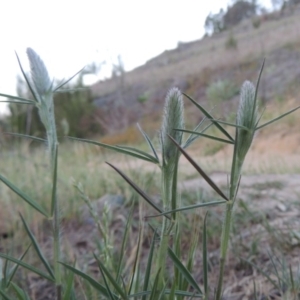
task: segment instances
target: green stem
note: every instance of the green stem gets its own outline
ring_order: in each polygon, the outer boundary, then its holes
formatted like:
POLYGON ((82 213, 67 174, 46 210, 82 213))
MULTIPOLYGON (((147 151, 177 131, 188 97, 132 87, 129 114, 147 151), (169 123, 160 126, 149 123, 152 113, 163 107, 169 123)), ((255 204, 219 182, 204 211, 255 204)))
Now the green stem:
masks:
MULTIPOLYGON (((160 241, 160 245, 158 253, 158 264, 157 268, 162 270, 165 270, 165 264, 167 255, 167 251, 169 238, 168 233, 168 229, 170 221, 165 217, 163 217, 163 221, 161 231, 160 241)), ((171 181, 170 176, 165 169, 163 169, 162 174, 162 194, 163 206, 164 210, 168 210, 170 205, 171 199, 171 181)), ((161 273, 161 278, 163 278, 163 271, 161 273)), ((163 280, 161 280, 162 284, 163 280)))
POLYGON ((234 151, 231 174, 230 191, 229 200, 226 205, 226 210, 224 219, 223 223, 221 239, 220 260, 220 265, 218 282, 216 296, 215 300, 220 300, 222 295, 222 291, 224 275, 225 266, 227 255, 231 227, 232 223, 232 219, 233 209, 235 198, 237 191, 240 176, 243 163, 243 160, 239 160, 237 156, 236 151, 234 151))

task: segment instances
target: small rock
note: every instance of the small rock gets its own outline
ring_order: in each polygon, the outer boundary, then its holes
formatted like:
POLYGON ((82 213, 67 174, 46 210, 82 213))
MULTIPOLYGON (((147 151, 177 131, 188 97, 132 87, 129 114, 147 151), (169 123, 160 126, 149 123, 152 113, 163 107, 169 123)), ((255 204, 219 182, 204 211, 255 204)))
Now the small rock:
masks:
POLYGON ((278 203, 276 206, 277 209, 282 212, 286 212, 287 211, 287 207, 283 204, 282 203, 278 203))

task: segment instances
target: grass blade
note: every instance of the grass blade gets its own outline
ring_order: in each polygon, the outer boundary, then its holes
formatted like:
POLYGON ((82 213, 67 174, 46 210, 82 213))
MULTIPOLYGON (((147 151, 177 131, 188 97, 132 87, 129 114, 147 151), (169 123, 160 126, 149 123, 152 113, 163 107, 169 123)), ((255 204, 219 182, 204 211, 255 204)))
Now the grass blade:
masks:
POLYGON ((250 130, 246 127, 239 125, 235 123, 232 123, 228 122, 215 119, 211 119, 210 121, 214 123, 219 123, 233 127, 242 129, 248 131, 250 130))
POLYGON ((104 281, 104 283, 109 295, 109 299, 112 300, 116 300, 118 299, 114 297, 112 292, 109 286, 104 273, 100 266, 99 265, 99 269, 104 281))
MULTIPOLYGON (((64 263, 60 262, 63 266, 71 271, 75 274, 78 275, 84 279, 88 282, 97 290, 103 295, 106 297, 109 297, 109 293, 108 291, 103 285, 99 283, 91 277, 83 272, 79 270, 74 267, 64 263)), ((114 297, 117 297, 117 295, 113 294, 114 297)))
POLYGON ((19 287, 14 283, 12 283, 12 287, 16 294, 16 296, 17 296, 19 300, 30 300, 29 296, 28 295, 24 290, 19 287))
POLYGON ((169 137, 178 148, 180 151, 194 167, 207 182, 222 198, 228 201, 228 198, 224 194, 217 186, 212 180, 200 167, 187 153, 170 135, 169 137))
MULTIPOLYGON (((200 127, 207 119, 205 116, 199 123, 192 131, 193 133, 189 135, 189 136, 185 142, 182 146, 184 149, 186 148, 196 140, 200 136, 192 134, 195 132, 198 132, 198 130, 200 127)), ((212 124, 211 122, 207 127, 206 127, 200 132, 205 132, 212 124)), ((176 130, 183 130, 181 129, 173 129, 176 130)))
MULTIPOLYGON (((25 104, 29 104, 36 105, 36 102, 33 100, 27 99, 22 97, 16 96, 11 95, 7 94, 0 93, 0 97, 6 97, 10 99, 14 99, 19 101, 11 101, 12 102, 22 103, 25 104)), ((0 102, 10 102, 10 101, 10 100, 1 100, 0 102)))
MULTIPOLYGON (((7 274, 6 279, 7 277, 6 287, 8 288, 11 283, 12 280, 19 266, 17 263, 7 274)), ((23 259, 27 253, 31 246, 31 243, 24 252, 19 259, 19 260, 23 260, 23 259)))
POLYGON ((0 257, 1 257, 8 260, 13 262, 32 272, 39 275, 40 276, 52 282, 54 282, 54 279, 38 269, 26 263, 21 260, 15 258, 9 255, 2 253, 0 253, 0 257))
POLYGON ((285 113, 280 116, 273 119, 265 123, 264 124, 257 127, 256 130, 258 130, 270 124, 271 124, 276 121, 279 120, 284 117, 299 109, 300 107, 300 106, 297 107, 285 113))
POLYGON ((142 130, 141 126, 137 123, 137 126, 140 132, 141 132, 145 139, 148 145, 152 151, 154 155, 158 162, 159 164, 159 159, 156 151, 150 139, 146 133, 142 130))
POLYGON ((7 132, 4 133, 12 136, 13 136, 25 138, 27 138, 40 142, 47 142, 47 140, 45 139, 40 138, 28 135, 15 133, 7 132))
MULTIPOLYGON (((152 238, 150 246, 150 250, 149 251, 147 264, 145 272, 144 281, 143 290, 146 291, 149 285, 151 273, 152 263, 154 254, 155 242, 156 238, 155 237, 157 233, 155 231, 152 238)), ((142 300, 146 300, 146 296, 145 294, 142 298, 142 300)))
MULTIPOLYGON (((187 94, 183 93, 181 94, 185 95, 201 112, 209 119, 214 119, 212 115, 207 111, 199 104, 189 96, 187 94)), ((216 123, 215 122, 215 126, 226 136, 231 140, 233 141, 233 139, 230 135, 220 124, 216 123)))
POLYGON ((151 293, 149 300, 155 300, 157 299, 157 295, 158 291, 157 290, 159 278, 159 276, 161 269, 159 269, 156 275, 153 285, 151 293))
POLYGON ((135 277, 136 271, 138 268, 138 264, 139 260, 140 250, 142 235, 143 229, 140 223, 140 228, 138 238, 136 254, 133 267, 132 275, 131 280, 128 291, 128 294, 131 294, 132 289, 135 277))
POLYGON ((165 299, 164 298, 166 289, 169 282, 169 280, 167 280, 164 286, 163 287, 163 288, 160 293, 158 299, 159 300, 165 299))
POLYGON ((207 202, 197 204, 183 207, 173 210, 166 211, 160 214, 155 215, 145 216, 145 218, 152 218, 161 216, 169 214, 176 212, 188 210, 195 209, 200 207, 204 207, 213 206, 221 204, 224 204, 228 201, 222 200, 221 201, 217 201, 207 202))
POLYGON ((7 295, 9 294, 7 294, 3 291, 0 289, 0 293, 4 300, 15 300, 11 298, 7 295))
POLYGON ((117 274, 116 279, 118 283, 120 278, 121 273, 121 269, 123 264, 123 260, 125 253, 125 248, 128 238, 129 231, 131 222, 132 222, 133 210, 133 204, 129 215, 130 216, 128 216, 126 224, 123 238, 122 242, 121 251, 120 250, 121 255, 119 261, 117 270, 117 274))
POLYGON ((203 275, 204 287, 205 299, 208 299, 208 264, 207 245, 207 219, 208 211, 205 215, 203 227, 203 275))
POLYGON ((29 237, 36 252, 41 261, 47 270, 50 276, 55 280, 55 277, 53 271, 50 266, 47 260, 44 256, 37 242, 37 241, 31 231, 26 222, 21 214, 20 215, 21 219, 24 227, 29 237))
POLYGON ((11 182, 1 175, 0 176, 0 180, 6 185, 14 192, 18 195, 31 206, 36 210, 40 212, 43 215, 48 218, 49 217, 48 214, 45 209, 34 200, 26 194, 20 190, 13 184, 11 182))
POLYGON ((131 151, 121 147, 122 146, 113 146, 106 144, 90 140, 77 138, 71 137, 67 137, 70 139, 79 141, 92 144, 118 152, 124 154, 138 158, 149 162, 156 163, 157 163, 156 159, 152 158, 151 160, 148 156, 150 155, 147 152, 146 154, 148 155, 141 155, 137 153, 131 151))
POLYGON ((257 106, 257 98, 258 90, 261 78, 262 73, 264 68, 265 60, 266 59, 264 59, 262 64, 258 78, 256 85, 254 99, 254 101, 252 115, 251 120, 253 120, 255 111, 255 107, 257 106))
POLYGON ((69 273, 66 277, 66 286, 63 298, 63 300, 68 300, 72 299, 73 290, 74 286, 74 273, 72 272, 67 272, 69 273))
POLYGON ((127 299, 127 295, 125 293, 122 288, 113 277, 111 274, 101 262, 97 257, 94 253, 94 258, 95 258, 98 264, 99 268, 103 274, 103 276, 104 280, 106 275, 108 279, 112 285, 122 298, 123 299, 127 299))
POLYGON ((30 82, 22 66, 19 58, 17 52, 16 55, 20 69, 26 82, 31 93, 34 98, 37 102, 39 102, 38 98, 33 88, 32 87, 30 82))
MULTIPOLYGON (((149 204, 156 210, 161 213, 163 212, 152 200, 144 191, 140 188, 131 180, 121 171, 117 168, 111 164, 107 162, 106 163, 110 166, 122 176, 125 180, 127 182, 135 189, 137 193, 143 197, 148 203, 149 204)), ((170 217, 166 216, 166 217, 170 219, 170 217)))
POLYGON ((187 269, 182 263, 179 258, 178 258, 170 247, 169 246, 168 251, 169 256, 182 275, 189 283, 191 286, 201 294, 202 294, 202 292, 199 286, 196 281, 191 274, 187 269))
MULTIPOLYGON (((190 133, 194 135, 196 135, 204 137, 218 141, 231 144, 234 144, 234 141, 230 140, 227 140, 220 138, 205 134, 201 133, 202 132, 197 132, 189 130, 177 130, 180 131, 190 133)), ((184 147, 182 148, 187 148, 185 147, 184 147)))
POLYGON ((134 147, 123 146, 117 145, 115 146, 121 149, 132 151, 145 156, 152 160, 153 162, 158 164, 159 162, 160 161, 151 155, 141 150, 133 148, 134 147))
POLYGON ((53 89, 53 92, 59 91, 58 90, 69 82, 75 77, 79 74, 85 69, 83 68, 80 70, 68 79, 65 81, 64 81, 58 85, 58 86, 53 89))

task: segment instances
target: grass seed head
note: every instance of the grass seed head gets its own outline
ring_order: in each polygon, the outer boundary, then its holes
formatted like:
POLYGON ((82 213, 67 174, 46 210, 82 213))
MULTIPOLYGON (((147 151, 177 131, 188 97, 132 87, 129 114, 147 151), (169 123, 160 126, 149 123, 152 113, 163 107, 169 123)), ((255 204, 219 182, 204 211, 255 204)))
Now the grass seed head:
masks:
POLYGON ((258 111, 256 103, 255 94, 255 88, 253 84, 249 81, 245 81, 242 87, 241 92, 239 106, 237 113, 237 125, 245 127, 246 129, 238 128, 237 143, 237 155, 240 160, 244 160, 245 157, 251 145, 254 135, 257 123, 259 118, 258 111))
POLYGON ((36 91, 40 97, 47 93, 51 88, 52 83, 51 82, 49 75, 44 63, 36 52, 31 48, 27 48, 27 53, 30 64, 31 73, 31 77, 36 91))
POLYGON ((181 144, 182 132, 177 131, 173 129, 184 129, 184 114, 183 101, 181 91, 177 88, 172 88, 167 94, 165 102, 163 119, 161 131, 161 137, 163 157, 164 163, 168 164, 176 157, 178 153, 178 149, 170 139, 168 135, 172 136, 179 144, 181 144))

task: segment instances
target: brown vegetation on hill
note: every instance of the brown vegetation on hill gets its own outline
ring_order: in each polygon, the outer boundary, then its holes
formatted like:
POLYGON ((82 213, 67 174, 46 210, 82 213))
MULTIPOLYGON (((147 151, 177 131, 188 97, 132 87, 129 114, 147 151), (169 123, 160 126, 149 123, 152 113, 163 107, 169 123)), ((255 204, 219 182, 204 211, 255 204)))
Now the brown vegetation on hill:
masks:
MULTIPOLYGON (((122 98, 123 104, 118 114, 127 119, 125 124, 129 125, 146 116, 158 114, 166 94, 169 88, 176 86, 198 101, 203 102, 207 101, 206 90, 213 82, 226 80, 233 82, 236 86, 240 86, 244 80, 256 80, 257 72, 264 58, 266 58, 266 65, 264 70, 260 92, 260 100, 267 101, 273 99, 286 99, 298 89, 296 85, 300 77, 300 70, 298 66, 300 59, 300 35, 299 31, 300 25, 300 7, 291 15, 266 17, 261 17, 260 24, 257 29, 251 20, 246 20, 230 30, 221 32, 194 42, 184 43, 179 43, 176 49, 165 51, 160 55, 150 60, 144 65, 124 74, 122 86, 122 98)), ((120 80, 116 77, 108 80, 99 82, 91 87, 92 94, 95 102, 101 112, 99 117, 105 118, 110 110, 112 104, 119 99, 120 80)), ((235 100, 217 104, 223 106, 229 106, 235 100)), ((114 128, 118 130, 125 127, 123 123, 118 127, 117 123, 114 128)), ((113 122, 113 115, 109 115, 109 120, 113 122)), ((208 108, 216 104, 207 103, 208 108)))

